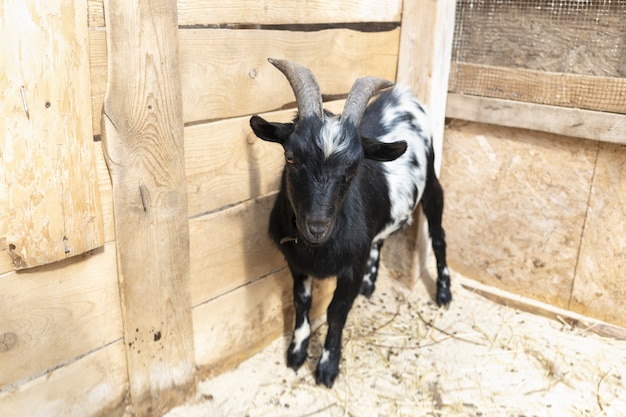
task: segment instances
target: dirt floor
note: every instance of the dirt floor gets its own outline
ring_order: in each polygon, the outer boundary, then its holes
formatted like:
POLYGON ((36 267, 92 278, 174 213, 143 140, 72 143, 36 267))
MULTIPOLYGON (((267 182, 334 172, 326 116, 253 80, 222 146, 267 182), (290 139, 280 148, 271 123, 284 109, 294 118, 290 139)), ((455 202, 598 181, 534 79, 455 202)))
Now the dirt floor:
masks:
POLYGON ((165 417, 262 416, 351 416, 355 417, 390 416, 626 416, 626 342, 599 336, 590 330, 516 310, 490 301, 458 284, 453 284, 454 301, 448 310, 437 309, 420 280, 412 291, 383 274, 371 299, 359 298, 350 314, 344 335, 344 358, 341 364, 341 372, 332 389, 314 385, 313 373, 326 329, 323 319, 314 324, 308 362, 296 373, 285 366, 285 352, 289 342, 288 337, 280 338, 261 352, 230 371, 198 384, 196 400, 172 410, 165 417))

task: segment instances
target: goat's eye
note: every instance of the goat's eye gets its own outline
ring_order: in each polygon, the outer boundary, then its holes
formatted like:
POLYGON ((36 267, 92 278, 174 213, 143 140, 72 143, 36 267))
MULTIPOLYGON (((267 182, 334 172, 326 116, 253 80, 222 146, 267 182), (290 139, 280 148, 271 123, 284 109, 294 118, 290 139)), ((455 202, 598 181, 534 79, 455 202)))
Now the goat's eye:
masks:
POLYGON ((285 159, 286 163, 291 165, 295 163, 295 159, 293 153, 291 152, 285 152, 285 159))

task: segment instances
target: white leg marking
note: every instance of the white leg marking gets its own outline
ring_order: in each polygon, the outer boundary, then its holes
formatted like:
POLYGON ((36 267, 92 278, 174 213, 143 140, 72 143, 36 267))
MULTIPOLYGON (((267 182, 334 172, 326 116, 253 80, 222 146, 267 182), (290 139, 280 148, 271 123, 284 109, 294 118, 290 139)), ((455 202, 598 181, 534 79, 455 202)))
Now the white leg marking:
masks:
POLYGON ((303 281, 304 291, 304 295, 310 297, 312 293, 311 288, 312 290, 312 282, 313 278, 309 276, 303 281))
POLYGON ((320 361, 320 363, 324 363, 328 361, 329 359, 329 351, 328 351, 325 349, 324 348, 320 361))
POLYGON ((294 346, 291 353, 298 353, 302 347, 303 342, 310 336, 310 325, 306 317, 305 319, 300 327, 294 331, 293 338, 293 342, 294 346))

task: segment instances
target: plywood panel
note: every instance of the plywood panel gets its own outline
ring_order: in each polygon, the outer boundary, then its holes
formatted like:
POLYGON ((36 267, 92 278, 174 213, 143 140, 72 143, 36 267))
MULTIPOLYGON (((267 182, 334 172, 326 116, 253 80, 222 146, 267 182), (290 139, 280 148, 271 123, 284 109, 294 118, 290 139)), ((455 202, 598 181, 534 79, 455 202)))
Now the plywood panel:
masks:
POLYGON ((26 416, 31 417, 50 417, 54 416, 73 417, 121 417, 124 413, 128 390, 128 382, 123 342, 119 340, 73 362, 20 385, 10 390, 0 392, 0 417, 26 416))
POLYGON ((444 214, 444 224, 447 234, 449 260, 452 267, 484 283, 567 309, 584 221, 598 146, 596 142, 576 140, 549 134, 455 121, 446 131, 442 175, 442 181, 446 194, 446 210, 444 214))
POLYGON ((176 22, 176 3, 172 1, 160 2, 156 8, 152 3, 111 0, 104 2, 109 25, 107 30, 108 60, 121 64, 108 67, 108 81, 103 110, 103 144, 112 181, 118 268, 131 397, 136 417, 165 413, 172 405, 181 402, 193 389, 193 338, 189 284, 189 239, 183 145, 182 98, 178 57, 178 28, 176 22))
POLYGON ((0 219, 9 223, 0 227, 6 237, 3 248, 9 251, 14 269, 21 269, 49 263, 82 253, 103 244, 102 218, 95 171, 92 142, 91 109, 89 102, 90 82, 85 1, 9 1, 2 11, 4 23, 0 30, 3 46, 0 52, 0 62, 6 63, 0 73, 0 99, 3 116, 0 120, 2 162, 6 187, 1 209, 8 214, 0 219))
MULTIPOLYGON (((273 274, 242 287, 207 303, 194 307, 193 311, 196 354, 196 365, 203 369, 203 373, 214 374, 233 366, 260 350, 283 333, 292 330, 293 319, 292 279, 287 267, 273 274)), ((324 314, 335 287, 335 279, 314 280, 313 301, 310 317, 314 319, 324 314)))
MULTIPOLYGON (((340 2, 329 2, 325 0, 293 0, 288 2, 281 0, 243 0, 206 3, 206 0, 178 0, 178 19, 180 25, 257 24, 305 24, 328 23, 365 22, 391 22, 400 20, 401 0, 380 0, 376 2, 366 2, 359 0, 344 0, 340 2)), ((93 27, 104 26, 105 22, 102 0, 89 0, 89 25, 93 27)))
POLYGON ((570 308, 582 314, 592 316, 621 326, 626 328, 626 319, 624 312, 626 305, 626 287, 623 282, 626 266, 626 145, 601 144, 593 184, 577 268, 570 308))
MULTIPOLYGON (((394 80, 396 75, 400 29, 390 31, 369 33, 345 29, 335 29, 312 32, 302 32, 263 30, 180 29, 180 50, 181 74, 184 102, 183 119, 185 123, 213 120, 275 110, 295 101, 291 90, 284 76, 267 62, 267 57, 273 56, 294 60, 312 69, 319 81, 324 95, 346 95, 355 79, 361 76, 372 75, 394 80)), ((94 110, 94 133, 99 135, 100 113, 106 77, 106 62, 102 61, 106 47, 105 36, 100 32, 90 32, 91 63, 93 92, 92 106, 94 110)))
POLYGON ((0 337, 13 342, 0 345, 0 388, 43 372, 75 357, 93 350, 121 337, 121 319, 116 270, 115 245, 109 244, 103 248, 53 265, 35 268, 26 272, 11 272, 0 277, 0 337))

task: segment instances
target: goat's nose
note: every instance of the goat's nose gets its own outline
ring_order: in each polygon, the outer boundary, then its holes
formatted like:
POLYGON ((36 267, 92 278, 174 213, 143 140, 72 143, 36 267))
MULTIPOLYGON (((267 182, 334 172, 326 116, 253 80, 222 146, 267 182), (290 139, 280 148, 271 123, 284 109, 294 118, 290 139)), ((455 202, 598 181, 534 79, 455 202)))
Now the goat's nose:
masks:
POLYGON ((330 219, 307 219, 307 226, 308 230, 313 237, 319 238, 326 234, 329 228, 330 223, 330 219))

